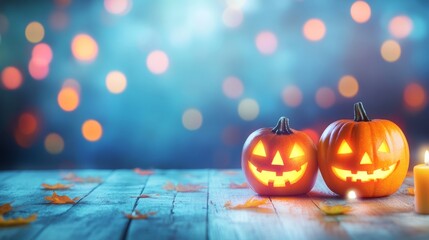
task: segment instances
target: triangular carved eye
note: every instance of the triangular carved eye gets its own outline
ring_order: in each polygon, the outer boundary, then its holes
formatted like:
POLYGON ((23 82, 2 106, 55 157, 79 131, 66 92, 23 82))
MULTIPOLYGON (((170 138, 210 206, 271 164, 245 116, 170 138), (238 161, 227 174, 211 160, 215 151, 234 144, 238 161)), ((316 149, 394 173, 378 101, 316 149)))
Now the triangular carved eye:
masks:
POLYGON ((262 157, 266 157, 266 153, 264 147, 264 146, 261 140, 260 140, 255 147, 252 152, 253 155, 261 156, 262 157))
POLYGON ((295 143, 291 152, 289 158, 294 158, 304 156, 304 152, 300 146, 296 143, 295 143))
POLYGON ((349 145, 346 141, 347 140, 343 140, 339 148, 337 153, 340 154, 348 154, 353 153, 353 152, 349 145))
POLYGON ((383 141, 379 148, 378 147, 378 152, 381 152, 386 153, 390 152, 390 150, 386 142, 387 141, 383 141))

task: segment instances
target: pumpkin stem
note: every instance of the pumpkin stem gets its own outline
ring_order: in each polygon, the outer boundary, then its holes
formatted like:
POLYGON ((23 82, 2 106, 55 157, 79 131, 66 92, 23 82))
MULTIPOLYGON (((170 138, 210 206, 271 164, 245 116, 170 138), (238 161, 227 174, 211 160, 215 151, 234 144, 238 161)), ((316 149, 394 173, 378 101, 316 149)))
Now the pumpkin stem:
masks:
POLYGON ((354 104, 354 121, 358 122, 365 121, 371 121, 368 117, 366 112, 363 106, 363 104, 362 102, 358 102, 354 104))
POLYGON ((272 132, 278 135, 286 135, 293 134, 293 133, 290 127, 289 123, 289 119, 285 117, 280 117, 277 124, 272 130, 272 132))

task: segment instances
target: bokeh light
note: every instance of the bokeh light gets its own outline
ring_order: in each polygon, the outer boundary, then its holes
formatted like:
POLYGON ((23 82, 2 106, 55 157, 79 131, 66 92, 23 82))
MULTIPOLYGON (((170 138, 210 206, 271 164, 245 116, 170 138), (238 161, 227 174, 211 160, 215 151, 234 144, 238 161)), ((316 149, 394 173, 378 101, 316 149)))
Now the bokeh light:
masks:
POLYGON ((360 1, 355 1, 352 5, 350 11, 351 16, 354 21, 358 23, 364 23, 368 21, 370 19, 371 15, 371 9, 368 3, 364 1, 362 1, 358 0, 360 1))
POLYGON ((55 11, 50 15, 49 22, 50 26, 55 30, 61 30, 65 29, 69 22, 69 19, 67 14, 63 11, 55 11))
POLYGON ((109 73, 108 74, 106 78, 106 85, 108 90, 112 93, 117 94, 122 93, 125 89, 127 85, 127 81, 126 77, 122 72, 118 71, 113 71, 109 73))
POLYGON ((322 108, 328 108, 333 106, 335 102, 335 94, 333 90, 327 87, 322 87, 318 89, 316 93, 315 100, 318 106, 319 106, 322 108))
POLYGON ((38 126, 38 121, 35 115, 31 113, 27 112, 25 112, 21 114, 18 121, 18 128, 19 132, 25 135, 30 135, 34 134, 37 130, 38 126))
POLYGON ((388 40, 384 42, 383 43, 380 50, 382 58, 386 61, 389 62, 394 62, 398 60, 400 58, 401 54, 401 48, 398 42, 397 42, 393 40, 388 40))
POLYGON ((103 134, 103 130, 101 125, 98 121, 91 119, 86 121, 85 121, 82 126, 82 133, 84 138, 89 141, 92 142, 98 141, 102 136, 103 134))
POLYGON ((91 62, 97 57, 98 51, 98 45, 97 43, 90 35, 86 34, 78 34, 73 38, 71 46, 72 53, 75 58, 80 61, 85 62, 91 62))
POLYGON ((413 23, 411 19, 407 16, 403 15, 398 15, 390 20, 388 28, 391 35, 396 38, 404 38, 408 37, 411 33, 413 29, 413 23))
POLYGON ((244 7, 247 1, 248 0, 226 0, 227 5, 230 7, 240 9, 244 7))
POLYGON ((247 98, 242 100, 241 100, 238 106, 238 113, 241 119, 246 120, 244 121, 249 121, 253 120, 257 118, 259 114, 259 105, 257 101, 253 99, 249 98, 247 98))
POLYGON ((75 90, 78 94, 80 94, 81 88, 79 82, 77 80, 73 79, 69 78, 71 79, 67 79, 63 82, 62 87, 63 88, 71 88, 75 90))
POLYGON ((48 44, 44 43, 40 43, 35 45, 32 51, 32 61, 35 61, 37 64, 42 65, 48 65, 51 63, 53 56, 52 50, 50 46, 48 44))
POLYGON ((263 55, 268 55, 272 54, 276 51, 277 47, 277 38, 275 34, 269 31, 264 31, 262 32, 261 32, 257 35, 255 40, 256 46, 260 53, 265 54, 263 55))
POLYGON ((427 101, 426 91, 425 90, 420 84, 414 82, 407 85, 404 90, 403 96, 404 102, 407 108, 411 111, 419 111, 423 109, 426 105, 427 101))
POLYGON ((48 76, 49 72, 49 65, 46 65, 42 62, 38 61, 38 59, 31 59, 29 63, 28 68, 30 75, 30 76, 36 80, 42 80, 46 78, 48 76))
POLYGON ((298 87, 294 85, 290 85, 285 87, 282 92, 282 97, 283 101, 287 106, 292 107, 297 107, 301 104, 303 96, 301 91, 298 87))
POLYGON ((41 23, 34 21, 35 22, 30 22, 27 26, 25 30, 25 35, 28 41, 32 43, 37 43, 43 40, 45 33, 45 31, 43 26, 41 23))
POLYGON ((225 9, 222 15, 222 20, 226 27, 235 28, 241 25, 241 24, 243 20, 243 13, 241 9, 233 8, 229 7, 225 9))
POLYGON ((57 98, 57 101, 61 109, 68 112, 73 111, 78 107, 79 103, 79 95, 76 89, 69 87, 65 87, 60 90, 60 91, 57 98))
POLYGON ((158 50, 155 50, 150 53, 147 58, 146 61, 147 66, 150 72, 154 74, 162 74, 166 72, 169 66, 169 59, 166 53, 162 51, 158 50))
POLYGON ((129 12, 131 8, 132 4, 132 0, 104 0, 104 5, 107 11, 108 12, 112 14, 121 15, 123 15, 129 12))
POLYGON ((9 26, 9 22, 8 18, 4 15, 2 14, 0 14, 0 33, 4 33, 8 30, 9 26))
POLYGON ((352 98, 356 96, 359 90, 359 86, 358 82, 354 76, 348 75, 346 75, 340 78, 338 85, 338 90, 341 95, 347 98, 352 98))
POLYGON ((58 134, 56 133, 51 133, 47 135, 45 139, 44 144, 46 151, 51 154, 58 154, 62 152, 64 148, 64 141, 62 137, 58 134))
POLYGON ((182 123, 184 127, 188 130, 192 130, 191 131, 199 129, 202 125, 203 121, 203 117, 201 113, 198 109, 192 108, 190 108, 185 111, 182 116, 182 123))
POLYGON ((4 88, 5 88, 8 90, 13 90, 17 89, 21 86, 23 81, 23 77, 21 73, 18 68, 11 66, 4 68, 1 74, 1 80, 4 88))
POLYGON ((236 77, 232 76, 228 76, 223 82, 222 87, 223 92, 228 98, 235 99, 240 97, 243 93, 244 89, 242 81, 236 77))
POLYGON ((303 99, 303 95, 301 91, 298 87, 294 85, 290 85, 290 86, 285 87, 282 92, 282 98, 284 103, 288 106, 292 107, 296 107, 300 105, 303 99))
POLYGON ((324 23, 322 20, 318 19, 310 19, 304 24, 303 29, 303 33, 305 38, 310 41, 319 41, 324 38, 326 32, 326 28, 324 23))

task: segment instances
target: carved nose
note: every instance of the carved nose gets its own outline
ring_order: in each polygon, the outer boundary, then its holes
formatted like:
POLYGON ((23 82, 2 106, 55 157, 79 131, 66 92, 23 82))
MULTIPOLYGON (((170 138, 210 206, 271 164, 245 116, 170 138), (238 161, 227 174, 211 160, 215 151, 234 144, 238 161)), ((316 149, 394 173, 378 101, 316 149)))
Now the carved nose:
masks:
POLYGON ((284 166, 284 164, 280 154, 279 151, 277 151, 272 161, 272 165, 275 165, 284 166))
POLYGON ((362 158, 360 162, 360 164, 372 164, 372 161, 367 152, 366 151, 362 158))

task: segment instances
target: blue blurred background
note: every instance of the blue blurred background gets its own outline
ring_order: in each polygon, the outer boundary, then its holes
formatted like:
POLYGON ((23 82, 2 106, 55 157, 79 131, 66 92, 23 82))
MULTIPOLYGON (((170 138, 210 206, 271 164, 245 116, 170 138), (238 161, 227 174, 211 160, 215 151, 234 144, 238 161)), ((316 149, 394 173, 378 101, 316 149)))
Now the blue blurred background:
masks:
POLYGON ((429 110, 427 106, 429 83, 429 1, 311 1, 231 0, 134 1, 130 0, 81 1, 73 0, 37 1, 2 1, 0 5, 0 111, 0 169, 103 168, 220 168, 239 167, 242 145, 249 134, 258 128, 274 126, 281 115, 289 117, 293 128, 307 131, 316 141, 327 125, 338 119, 353 117, 353 102, 363 101, 370 118, 385 118, 396 122, 406 134, 410 144, 412 165, 423 161, 424 150, 429 148, 429 110))

